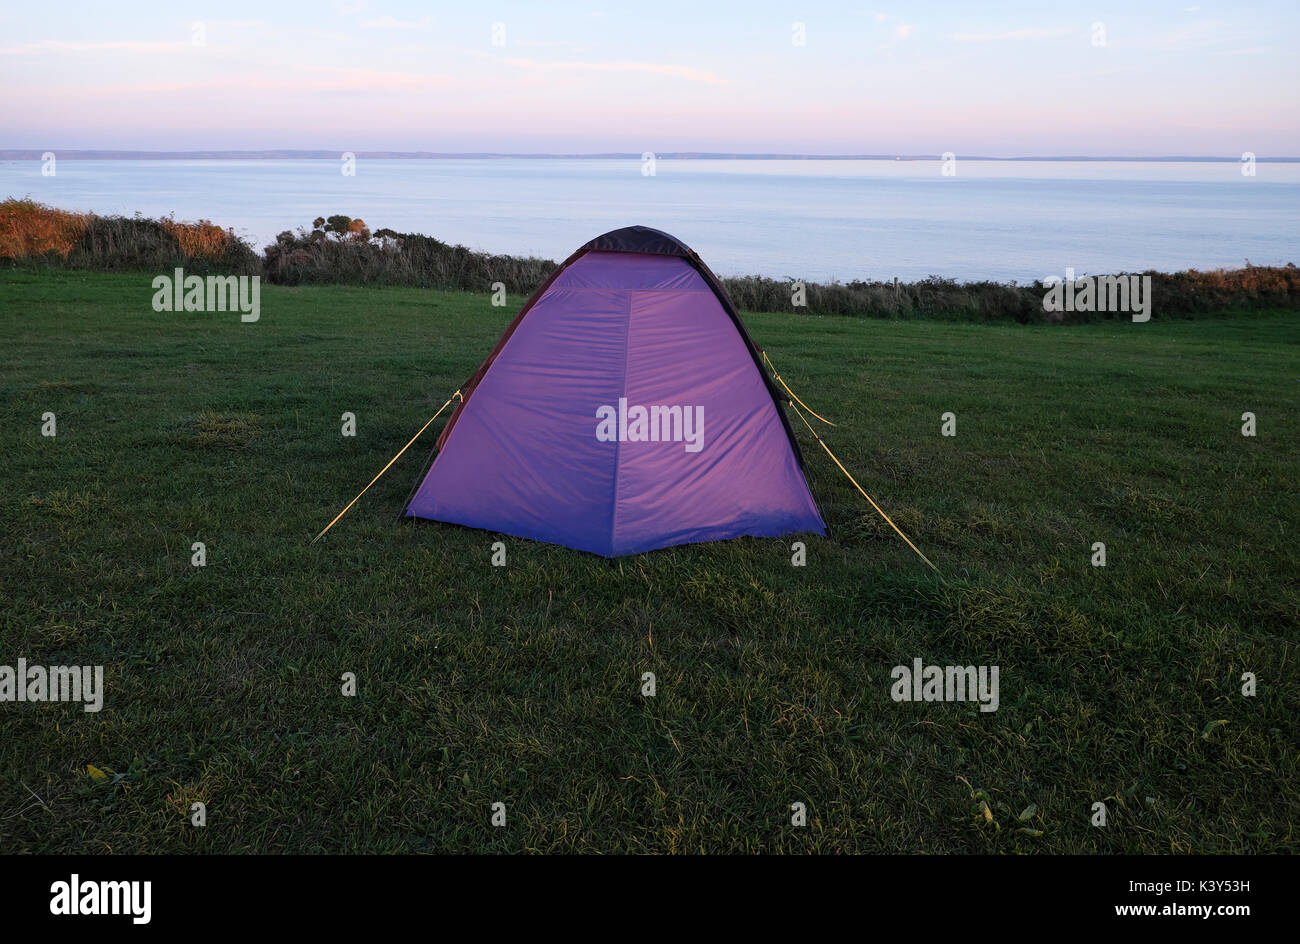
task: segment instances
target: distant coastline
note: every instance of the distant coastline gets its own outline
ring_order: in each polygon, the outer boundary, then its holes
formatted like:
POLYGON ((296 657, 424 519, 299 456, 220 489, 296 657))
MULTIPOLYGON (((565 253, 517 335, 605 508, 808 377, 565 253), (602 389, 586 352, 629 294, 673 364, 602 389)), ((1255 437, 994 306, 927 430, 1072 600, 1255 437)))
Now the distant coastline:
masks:
MULTIPOLYGON (((337 160, 345 150, 303 149, 158 151, 137 150, 28 148, 24 149, 0 149, 0 161, 39 160, 47 153, 54 153, 58 158, 68 160, 337 160)), ((603 160, 641 160, 643 154, 630 152, 583 153, 521 153, 398 151, 353 151, 357 158, 371 159, 468 160, 472 159, 603 160)), ((653 152, 656 160, 797 160, 820 161, 941 161, 943 156, 931 154, 808 154, 688 152, 653 152)), ((1146 157, 1102 156, 1020 156, 1004 157, 958 154, 964 161, 1154 163, 1240 163, 1241 156, 1156 156, 1146 157)), ((1256 163, 1300 163, 1300 156, 1256 157, 1256 163)))

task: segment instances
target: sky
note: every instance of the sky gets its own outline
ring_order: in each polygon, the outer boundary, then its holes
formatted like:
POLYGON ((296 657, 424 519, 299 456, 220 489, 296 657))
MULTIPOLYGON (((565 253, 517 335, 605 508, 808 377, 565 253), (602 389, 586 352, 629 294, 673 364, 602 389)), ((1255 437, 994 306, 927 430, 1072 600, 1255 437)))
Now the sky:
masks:
POLYGON ((1197 156, 1300 156, 1300 3, 1286 2, 869 3, 550 0, 530 4, 476 0, 445 4, 368 0, 296 2, 115 3, 9 3, 0 8, 0 148, 421 150, 444 152, 560 153, 709 151, 730 153, 1197 156))

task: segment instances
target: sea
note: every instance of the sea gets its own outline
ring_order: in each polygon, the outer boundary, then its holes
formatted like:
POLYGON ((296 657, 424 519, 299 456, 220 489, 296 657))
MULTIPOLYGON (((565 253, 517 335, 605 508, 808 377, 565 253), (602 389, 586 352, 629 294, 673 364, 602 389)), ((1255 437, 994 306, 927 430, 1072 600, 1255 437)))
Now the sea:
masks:
POLYGON ((350 175, 343 160, 80 160, 57 157, 52 176, 38 160, 0 161, 0 193, 79 211, 211 221, 238 233, 259 249, 287 231, 337 213, 364 220, 370 228, 421 233, 478 250, 559 260, 604 231, 636 223, 668 231, 692 247, 720 275, 820 281, 950 279, 1024 282, 1055 276, 1231 267, 1300 263, 1300 163, 914 160, 548 159, 544 158, 356 159, 350 175))

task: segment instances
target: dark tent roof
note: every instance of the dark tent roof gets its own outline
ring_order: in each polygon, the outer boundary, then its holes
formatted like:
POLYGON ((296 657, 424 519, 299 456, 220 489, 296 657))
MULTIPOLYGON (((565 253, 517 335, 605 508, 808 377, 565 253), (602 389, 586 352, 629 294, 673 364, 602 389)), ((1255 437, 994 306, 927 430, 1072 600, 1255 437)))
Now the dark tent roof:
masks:
POLYGON ((671 235, 659 230, 643 226, 630 226, 608 232, 593 239, 584 245, 575 253, 575 257, 590 251, 623 252, 675 256, 695 261, 699 258, 693 251, 671 235))

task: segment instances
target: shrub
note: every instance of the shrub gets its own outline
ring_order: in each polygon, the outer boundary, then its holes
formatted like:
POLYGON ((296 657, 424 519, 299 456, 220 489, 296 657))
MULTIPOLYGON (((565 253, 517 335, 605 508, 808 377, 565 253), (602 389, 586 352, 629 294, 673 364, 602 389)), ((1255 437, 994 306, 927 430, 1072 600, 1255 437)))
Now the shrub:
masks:
MULTIPOLYGON (((499 281, 514 295, 530 294, 556 269, 556 263, 548 260, 482 253, 420 234, 405 234, 383 227, 372 234, 364 221, 341 214, 315 218, 310 229, 282 232, 260 257, 232 232, 205 220, 194 223, 73 213, 47 207, 26 198, 0 202, 0 259, 89 269, 164 272, 178 265, 195 274, 260 274, 266 282, 289 285, 342 283, 403 286, 487 292, 499 281)), ((792 306, 793 280, 751 276, 721 280, 737 307, 753 311, 783 311, 826 316, 1069 323, 1130 317, 1125 313, 1046 313, 1041 306, 1048 287, 1037 281, 1024 285, 986 281, 962 283, 936 276, 914 282, 855 281, 805 284, 806 307, 792 306)), ((1241 269, 1169 273, 1145 272, 1152 282, 1153 318, 1185 317, 1230 311, 1300 307, 1300 270, 1294 265, 1263 267, 1248 264, 1241 269)))
POLYGON ((11 199, 0 202, 0 258, 12 260, 42 258, 54 255, 66 256, 87 226, 91 215, 59 210, 45 206, 30 199, 11 199))
POLYGON ((480 253, 458 245, 450 245, 422 234, 402 234, 384 227, 372 235, 363 222, 341 215, 315 219, 312 230, 284 231, 264 251, 264 275, 268 282, 291 285, 325 283, 387 284, 483 292, 490 291, 492 283, 503 282, 512 293, 530 293, 553 272, 556 263, 546 260, 480 253))
POLYGON ((87 213, 70 213, 27 200, 8 199, 0 203, 0 258, 80 269, 157 272, 179 266, 193 273, 260 274, 261 264, 254 250, 231 232, 205 220, 194 223, 177 222, 171 218, 156 220, 134 217, 103 217, 87 213))

